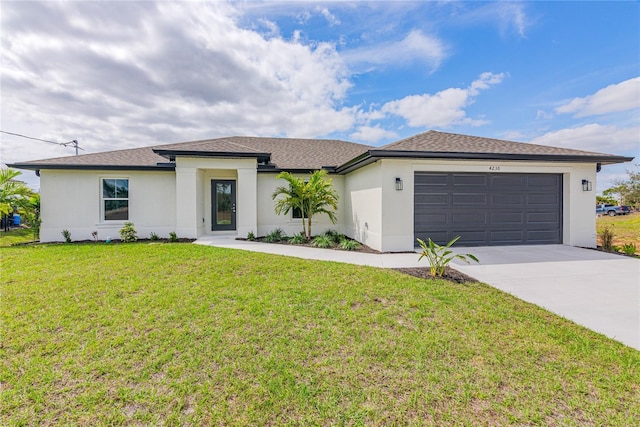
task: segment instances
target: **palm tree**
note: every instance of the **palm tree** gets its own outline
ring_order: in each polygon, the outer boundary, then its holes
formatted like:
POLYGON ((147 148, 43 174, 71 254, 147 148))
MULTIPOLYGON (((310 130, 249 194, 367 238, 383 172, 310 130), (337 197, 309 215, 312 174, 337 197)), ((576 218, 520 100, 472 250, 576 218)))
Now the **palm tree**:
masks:
POLYGON ((310 175, 308 183, 305 186, 305 200, 307 219, 307 238, 311 238, 312 216, 316 214, 326 214, 334 225, 337 221, 335 213, 338 206, 338 195, 333 186, 331 178, 326 177, 328 171, 324 170, 316 170, 310 175))
MULTIPOLYGON (((303 203, 305 182, 302 178, 298 178, 288 172, 282 172, 277 175, 277 179, 284 179, 289 183, 288 187, 278 186, 272 195, 272 199, 276 200, 279 196, 283 196, 276 201, 275 207, 275 211, 277 215, 288 214, 291 210, 298 209, 302 212, 302 218, 305 217, 306 210, 303 203)), ((304 220, 303 221, 303 234, 307 236, 304 220)))
POLYGON ((275 210, 277 214, 287 214, 294 209, 300 209, 302 216, 303 233, 307 240, 311 238, 312 219, 313 215, 322 213, 327 214, 331 222, 335 224, 337 220, 334 210, 337 210, 338 197, 337 192, 333 189, 332 180, 326 177, 326 170, 316 170, 310 176, 306 183, 302 178, 298 178, 287 172, 281 172, 276 178, 284 179, 289 183, 288 187, 277 187, 272 196, 276 201, 275 210), (278 199, 279 195, 284 197, 278 199))
POLYGON ((15 180, 22 172, 9 168, 4 168, 0 170, 0 216, 4 219, 15 211, 18 210, 27 210, 29 206, 29 200, 33 193, 25 183, 15 180))

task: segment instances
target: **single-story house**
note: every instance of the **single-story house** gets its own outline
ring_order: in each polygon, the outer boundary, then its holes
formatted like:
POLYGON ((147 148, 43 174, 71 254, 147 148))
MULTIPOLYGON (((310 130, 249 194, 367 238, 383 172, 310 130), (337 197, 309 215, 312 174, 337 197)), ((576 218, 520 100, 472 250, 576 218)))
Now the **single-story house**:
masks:
POLYGON ((68 229, 74 240, 90 239, 96 230, 100 239, 118 238, 118 231, 127 220, 134 223, 140 237, 148 237, 152 232, 164 238, 174 231, 179 237, 196 238, 205 235, 229 234, 244 238, 250 232, 263 236, 279 227, 290 235, 302 231, 301 220, 293 214, 276 216, 272 194, 276 188, 287 183, 275 178, 279 171, 288 171, 303 176, 314 170, 326 168, 339 195, 338 222, 333 226, 325 215, 314 216, 314 231, 320 233, 331 227, 375 249, 385 252, 414 250, 417 237, 443 243, 460 234, 459 246, 557 244, 595 248, 596 238, 594 207, 596 174, 602 165, 632 161, 629 157, 434 131, 429 131, 380 147, 375 147, 337 140, 248 137, 229 137, 16 163, 10 167, 37 171, 41 179, 41 241, 62 241, 61 230, 68 229))

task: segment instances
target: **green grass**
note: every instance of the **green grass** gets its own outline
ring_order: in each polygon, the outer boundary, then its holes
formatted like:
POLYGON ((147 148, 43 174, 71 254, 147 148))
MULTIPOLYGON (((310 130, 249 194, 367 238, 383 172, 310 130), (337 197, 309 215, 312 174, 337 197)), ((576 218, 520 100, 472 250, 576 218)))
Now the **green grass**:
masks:
POLYGON ((119 244, 43 245, 0 249, 1 268, 0 425, 444 425, 635 425, 640 417, 640 353, 485 285, 422 280, 393 271, 184 244, 119 244))
POLYGON ((33 242, 33 230, 26 228, 17 228, 9 231, 8 232, 0 231, 0 246, 9 246, 13 244, 22 243, 33 242))
MULTIPOLYGON (((597 232, 599 236, 605 226, 609 226, 614 233, 613 245, 621 246, 626 243, 635 243, 640 249, 640 213, 633 213, 631 214, 611 217, 607 216, 602 216, 597 218, 597 232)), ((600 238, 598 237, 598 244, 600 244, 600 238)))

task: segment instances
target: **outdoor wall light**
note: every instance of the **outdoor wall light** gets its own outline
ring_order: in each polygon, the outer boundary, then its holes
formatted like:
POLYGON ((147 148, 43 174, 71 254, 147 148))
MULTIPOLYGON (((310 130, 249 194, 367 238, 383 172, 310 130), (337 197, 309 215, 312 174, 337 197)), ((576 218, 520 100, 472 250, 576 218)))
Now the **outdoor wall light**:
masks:
POLYGON ((399 191, 403 190, 403 182, 401 178, 397 177, 395 179, 395 187, 397 191, 399 191))
POLYGON ((582 182, 582 187, 583 191, 592 191, 592 183, 589 181, 585 179, 583 179, 582 182))

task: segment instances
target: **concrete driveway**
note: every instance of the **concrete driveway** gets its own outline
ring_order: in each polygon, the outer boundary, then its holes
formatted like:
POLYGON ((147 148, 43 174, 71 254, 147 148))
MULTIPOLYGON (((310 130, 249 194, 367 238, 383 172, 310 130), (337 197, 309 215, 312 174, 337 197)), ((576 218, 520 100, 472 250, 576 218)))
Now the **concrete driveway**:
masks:
POLYGON ((530 302, 634 348, 640 350, 640 260, 593 250, 560 245, 525 246, 458 248, 457 253, 472 253, 480 259, 480 264, 468 265, 456 260, 454 267, 460 271, 526 301, 530 302))

